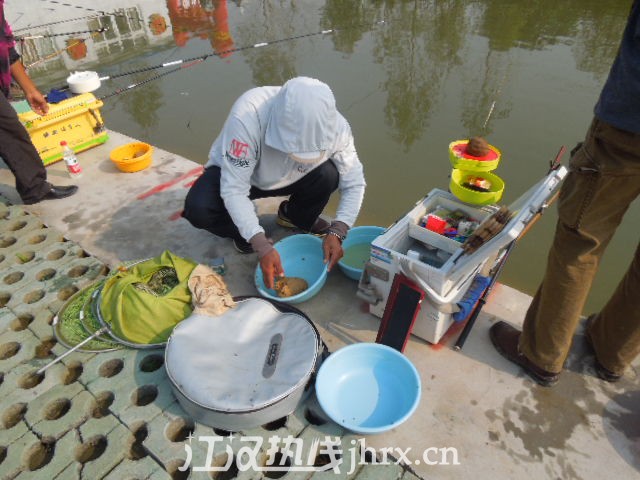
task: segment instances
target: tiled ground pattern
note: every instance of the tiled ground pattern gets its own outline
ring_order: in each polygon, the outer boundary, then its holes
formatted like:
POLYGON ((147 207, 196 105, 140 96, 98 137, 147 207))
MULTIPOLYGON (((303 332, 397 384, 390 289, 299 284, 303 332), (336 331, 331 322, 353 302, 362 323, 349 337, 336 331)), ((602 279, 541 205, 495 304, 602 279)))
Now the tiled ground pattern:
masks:
MULTIPOLYGON (((397 465, 373 465, 370 457, 352 472, 348 472, 355 439, 334 424, 322 420, 308 402, 291 415, 248 432, 238 432, 234 441, 228 434, 194 422, 180 407, 172 392, 164 368, 163 350, 122 349, 98 353, 72 353, 37 376, 37 370, 65 352, 66 348, 57 342, 51 325, 55 314, 70 296, 108 273, 104 264, 18 206, 0 200, 0 478, 5 479, 171 479, 198 478, 214 480, 280 478, 288 480, 356 478, 360 480, 411 480, 419 477, 397 465), (344 466, 339 473, 295 470, 272 472, 238 469, 236 456, 246 444, 237 440, 240 435, 267 438, 274 436, 299 438, 306 458, 314 439, 322 439, 326 436, 339 437, 344 450, 344 466), (226 471, 206 472, 207 452, 205 444, 192 444, 193 457, 188 469, 181 471, 187 457, 185 447, 190 431, 196 439, 203 435, 225 437, 224 442, 217 442, 210 457, 212 466, 232 465, 226 471)), ((323 458, 318 455, 314 465, 322 465, 323 458)), ((264 451, 260 457, 264 463, 267 457, 264 451)))

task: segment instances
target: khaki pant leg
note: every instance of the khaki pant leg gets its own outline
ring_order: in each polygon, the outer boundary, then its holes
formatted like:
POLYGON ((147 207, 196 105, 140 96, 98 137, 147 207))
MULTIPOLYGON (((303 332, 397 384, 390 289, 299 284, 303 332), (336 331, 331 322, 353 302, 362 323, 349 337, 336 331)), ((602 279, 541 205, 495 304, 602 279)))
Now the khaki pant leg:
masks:
POLYGON ((562 368, 567 355, 589 291, 603 253, 630 204, 640 194, 640 136, 618 130, 594 118, 583 145, 570 160, 570 171, 561 189, 558 205, 559 218, 553 243, 548 258, 547 269, 542 282, 526 314, 519 347, 526 357, 542 369, 558 373, 562 368))
POLYGON ((615 373, 622 373, 640 353, 640 243, 630 267, 611 298, 604 307, 591 326, 590 334, 598 360, 604 367, 615 373))

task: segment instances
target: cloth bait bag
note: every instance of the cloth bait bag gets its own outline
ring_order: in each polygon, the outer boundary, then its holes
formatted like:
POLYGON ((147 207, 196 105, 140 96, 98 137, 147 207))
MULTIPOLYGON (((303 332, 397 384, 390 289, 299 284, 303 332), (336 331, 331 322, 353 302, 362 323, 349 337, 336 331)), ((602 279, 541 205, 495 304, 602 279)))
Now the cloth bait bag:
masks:
POLYGON ((109 333, 124 344, 132 346, 161 345, 167 340, 176 325, 192 313, 191 296, 188 286, 189 278, 197 263, 177 256, 166 250, 158 257, 141 262, 117 272, 106 281, 102 289, 99 307, 102 321, 109 329, 109 333))
POLYGON ((221 276, 206 265, 198 264, 193 270, 188 281, 188 287, 191 293, 194 314, 199 314, 213 316, 217 316, 234 307, 235 303, 224 281, 221 276))
POLYGON ((194 314, 176 326, 168 341, 165 350, 165 367, 174 393, 183 409, 199 423, 233 432, 259 427, 287 416, 307 397, 314 383, 316 373, 325 355, 326 349, 313 323, 299 310, 287 304, 257 297, 237 297, 233 307, 216 316, 194 314))

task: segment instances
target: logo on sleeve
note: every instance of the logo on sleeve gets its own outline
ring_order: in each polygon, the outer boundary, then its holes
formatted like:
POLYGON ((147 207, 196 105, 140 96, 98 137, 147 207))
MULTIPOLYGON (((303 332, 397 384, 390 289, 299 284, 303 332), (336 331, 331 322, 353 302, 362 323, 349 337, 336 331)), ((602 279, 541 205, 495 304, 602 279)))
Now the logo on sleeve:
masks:
POLYGON ((248 144, 241 142, 237 139, 233 139, 229 150, 229 154, 237 158, 243 158, 246 156, 248 149, 248 144))
POLYGON ((241 142, 237 139, 233 139, 229 148, 226 155, 227 159, 235 166, 238 167, 245 168, 249 166, 249 161, 245 158, 248 152, 249 144, 241 142))

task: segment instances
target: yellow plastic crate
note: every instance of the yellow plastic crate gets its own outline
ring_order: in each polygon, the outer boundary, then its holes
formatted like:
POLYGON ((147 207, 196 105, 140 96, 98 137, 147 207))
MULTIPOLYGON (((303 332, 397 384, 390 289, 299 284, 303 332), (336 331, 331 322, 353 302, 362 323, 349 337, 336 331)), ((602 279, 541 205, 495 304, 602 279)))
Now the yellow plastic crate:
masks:
POLYGON ((108 136, 99 109, 103 106, 103 102, 90 93, 84 93, 51 105, 47 114, 42 117, 31 110, 17 114, 20 120, 27 130, 44 164, 48 165, 62 159, 62 151, 60 143, 63 139, 76 152, 83 151, 106 142, 108 136))

